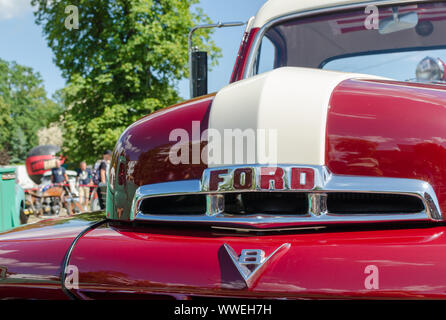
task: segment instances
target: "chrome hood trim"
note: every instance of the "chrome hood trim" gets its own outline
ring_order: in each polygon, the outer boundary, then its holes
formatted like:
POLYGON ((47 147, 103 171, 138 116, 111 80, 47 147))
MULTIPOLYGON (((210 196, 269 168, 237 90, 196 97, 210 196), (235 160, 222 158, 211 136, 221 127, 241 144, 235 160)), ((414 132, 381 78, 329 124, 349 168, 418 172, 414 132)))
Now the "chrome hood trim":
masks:
POLYGON ((284 189, 263 190, 256 181, 249 190, 242 190, 242 192, 302 192, 308 194, 309 210, 306 215, 273 215, 269 214, 231 215, 225 213, 223 196, 228 193, 241 192, 231 187, 233 178, 230 173, 242 166, 234 166, 205 169, 201 180, 188 180, 145 185, 138 188, 133 199, 131 220, 140 221, 173 222, 195 223, 224 226, 240 226, 252 228, 279 228, 306 225, 324 225, 334 223, 362 223, 400 221, 439 221, 443 219, 436 195, 431 185, 423 180, 397 178, 333 175, 325 166, 291 165, 268 166, 260 165, 250 165, 241 168, 251 168, 255 171, 267 167, 281 167, 284 171, 284 189), (332 192, 351 193, 370 193, 405 195, 420 198, 424 206, 424 210, 416 213, 397 213, 335 214, 326 212, 324 205, 324 196, 332 192), (184 215, 154 215, 141 212, 140 208, 142 201, 148 198, 181 195, 201 195, 206 195, 207 204, 206 213, 184 215), (290 190, 290 183, 287 179, 287 173, 293 168, 310 168, 314 170, 314 183, 309 190, 290 190), (216 170, 228 170, 229 174, 221 180, 218 190, 211 191, 209 187, 210 173, 216 170))

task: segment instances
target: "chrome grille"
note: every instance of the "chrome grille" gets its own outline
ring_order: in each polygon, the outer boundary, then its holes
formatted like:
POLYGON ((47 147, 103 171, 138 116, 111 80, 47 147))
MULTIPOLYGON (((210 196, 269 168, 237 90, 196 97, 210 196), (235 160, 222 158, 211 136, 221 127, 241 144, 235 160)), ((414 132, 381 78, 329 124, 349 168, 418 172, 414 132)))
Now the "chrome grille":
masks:
POLYGON ((393 194, 371 193, 348 193, 335 192, 327 194, 327 210, 329 213, 344 214, 390 214, 413 213, 418 213, 424 211, 425 209, 423 202, 419 197, 409 195, 393 194))
POLYGON ((289 192, 248 192, 244 193, 232 193, 224 194, 225 205, 223 211, 226 214, 241 215, 255 215, 259 214, 264 215, 307 215, 309 207, 308 204, 309 203, 307 193, 289 192))
POLYGON ((177 196, 170 196, 152 197, 144 199, 141 203, 139 211, 144 214, 157 215, 187 215, 206 214, 206 195, 179 195, 177 196))
MULTIPOLYGON (((302 216, 308 215, 311 201, 311 193, 297 192, 260 192, 256 193, 250 192, 248 193, 223 193, 224 205, 220 212, 227 215, 248 216, 256 215, 287 216, 291 215, 302 216)), ((420 213, 425 210, 423 202, 419 197, 407 195, 372 193, 342 193, 337 192, 324 195, 326 199, 326 214, 349 214, 353 215, 368 214, 403 214, 420 213)), ((145 198, 141 203, 139 212, 146 215, 206 215, 206 195, 181 195, 179 196, 166 196, 145 198)))
MULTIPOLYGON (((350 223, 427 220, 443 220, 436 196, 429 183, 419 180, 409 179, 351 176, 337 176, 330 173, 326 167, 304 166, 315 170, 315 185, 309 190, 262 190, 255 182, 251 189, 238 192, 228 187, 230 179, 220 179, 224 188, 212 191, 209 188, 209 168, 204 172, 202 180, 191 180, 171 182, 142 186, 136 192, 132 208, 132 220, 149 221, 206 223, 213 225, 239 225, 260 228, 267 228, 336 223, 350 223)), ((282 166, 285 171, 294 166, 282 166)), ((235 167, 229 167, 229 173, 235 167)))

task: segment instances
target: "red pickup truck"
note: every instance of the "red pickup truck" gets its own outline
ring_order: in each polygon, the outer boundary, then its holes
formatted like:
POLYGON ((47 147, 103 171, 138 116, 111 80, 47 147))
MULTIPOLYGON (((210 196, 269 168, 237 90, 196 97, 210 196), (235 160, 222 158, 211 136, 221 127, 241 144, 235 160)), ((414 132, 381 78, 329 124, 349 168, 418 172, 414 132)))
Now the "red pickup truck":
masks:
POLYGON ((229 84, 216 93, 204 95, 146 116, 126 129, 116 143, 110 168, 106 212, 84 214, 69 218, 48 220, 0 234, 0 298, 84 299, 137 298, 157 299, 234 298, 446 298, 446 88, 444 59, 446 55, 446 1, 270 0, 248 22, 229 84))

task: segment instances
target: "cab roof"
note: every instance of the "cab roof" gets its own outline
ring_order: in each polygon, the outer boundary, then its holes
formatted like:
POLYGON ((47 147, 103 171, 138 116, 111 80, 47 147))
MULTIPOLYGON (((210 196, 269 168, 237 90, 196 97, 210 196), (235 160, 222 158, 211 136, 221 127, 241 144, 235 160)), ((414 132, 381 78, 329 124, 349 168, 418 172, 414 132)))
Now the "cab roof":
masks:
MULTIPOLYGON (((260 8, 256 15, 252 27, 257 28, 261 27, 273 19, 279 17, 294 13, 302 12, 311 10, 334 7, 345 5, 365 3, 364 4, 373 2, 369 0, 269 0, 260 8)), ((411 2, 402 0, 401 2, 411 2)), ((382 2, 388 2, 387 0, 382 2)))

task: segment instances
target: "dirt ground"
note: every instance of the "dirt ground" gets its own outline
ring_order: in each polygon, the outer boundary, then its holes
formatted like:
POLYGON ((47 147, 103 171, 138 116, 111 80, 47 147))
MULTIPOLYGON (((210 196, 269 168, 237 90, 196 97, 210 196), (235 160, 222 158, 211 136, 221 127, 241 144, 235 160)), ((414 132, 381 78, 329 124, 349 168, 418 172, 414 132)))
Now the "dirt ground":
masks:
MULTIPOLYGON (((41 221, 46 219, 56 217, 54 216, 41 216, 37 217, 34 215, 30 215, 29 219, 28 220, 27 224, 29 224, 41 221)), ((68 216, 67 211, 65 208, 62 208, 60 213, 59 216, 60 217, 64 217, 68 216)))

